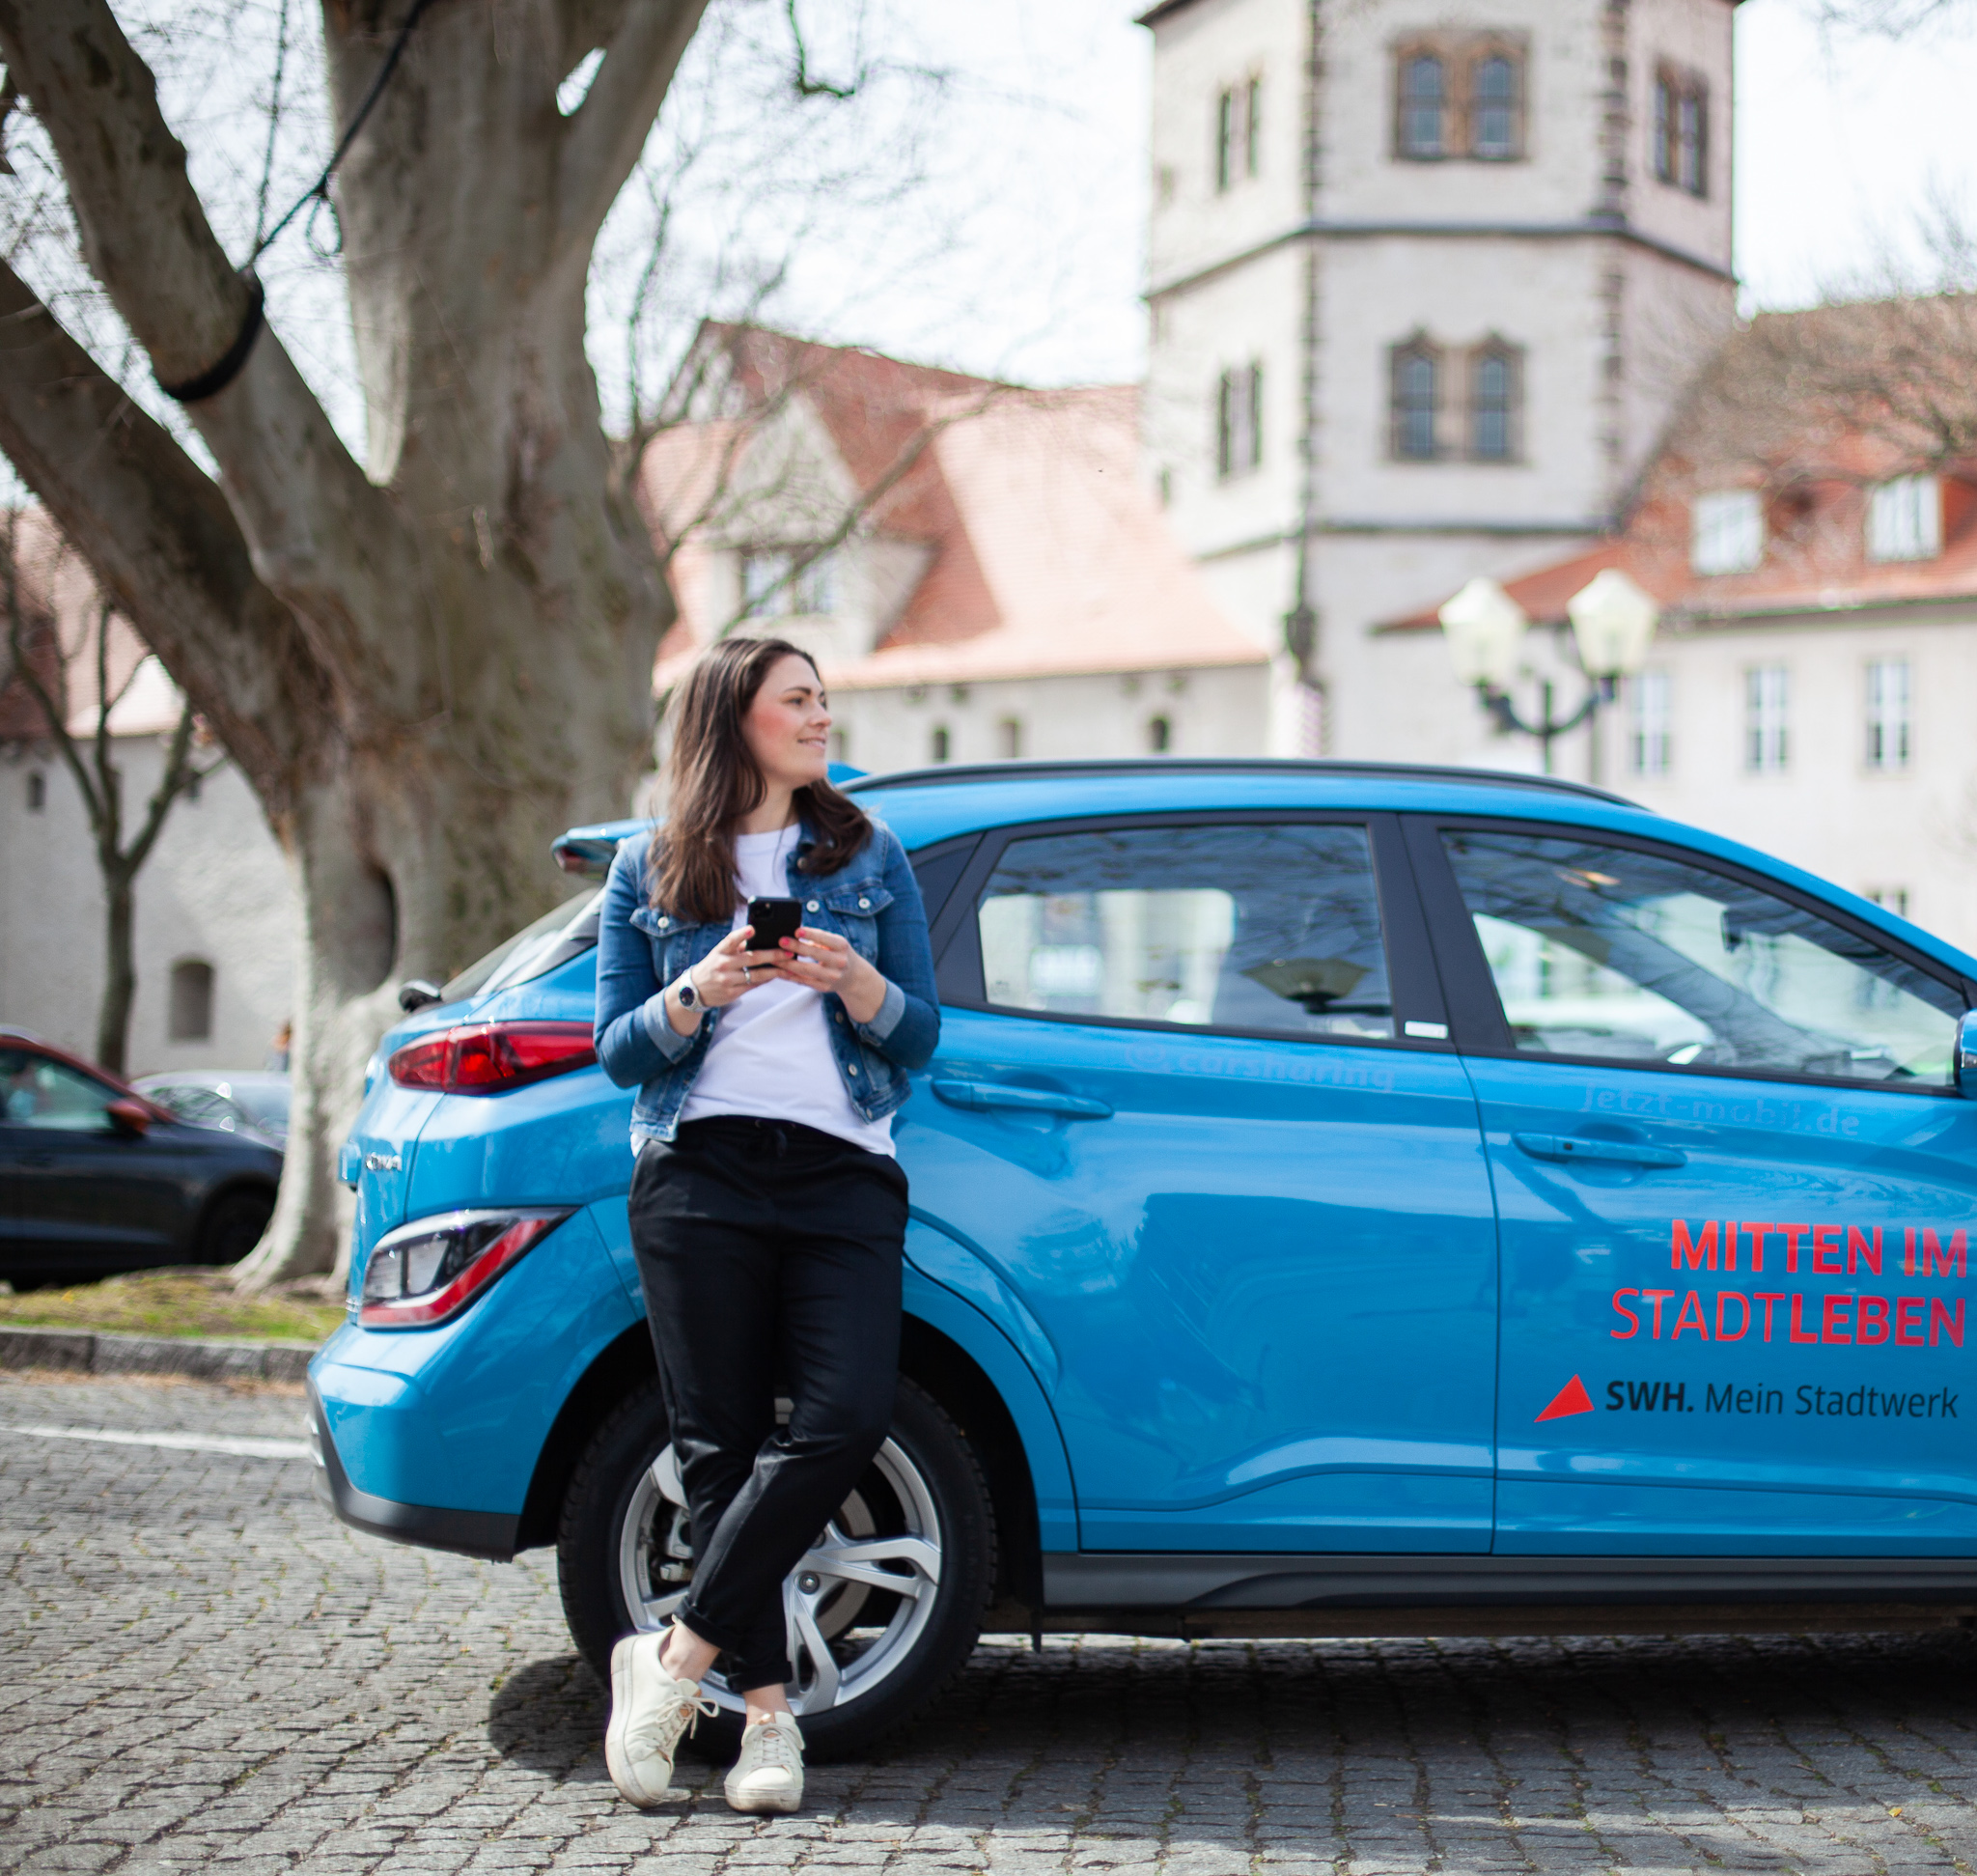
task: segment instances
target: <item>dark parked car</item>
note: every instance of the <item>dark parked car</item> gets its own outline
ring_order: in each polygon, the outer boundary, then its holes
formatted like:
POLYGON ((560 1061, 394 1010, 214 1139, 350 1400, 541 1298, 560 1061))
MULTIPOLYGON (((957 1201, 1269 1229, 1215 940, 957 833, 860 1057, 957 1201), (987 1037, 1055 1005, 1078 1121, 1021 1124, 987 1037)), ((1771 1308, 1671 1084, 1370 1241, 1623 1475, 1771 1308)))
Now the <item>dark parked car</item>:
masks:
POLYGON ((0 1028, 0 1274, 18 1291, 159 1266, 232 1263, 253 1249, 272 1210, 283 1155, 266 1143, 186 1123, 129 1085, 58 1048, 17 1030, 0 1028))

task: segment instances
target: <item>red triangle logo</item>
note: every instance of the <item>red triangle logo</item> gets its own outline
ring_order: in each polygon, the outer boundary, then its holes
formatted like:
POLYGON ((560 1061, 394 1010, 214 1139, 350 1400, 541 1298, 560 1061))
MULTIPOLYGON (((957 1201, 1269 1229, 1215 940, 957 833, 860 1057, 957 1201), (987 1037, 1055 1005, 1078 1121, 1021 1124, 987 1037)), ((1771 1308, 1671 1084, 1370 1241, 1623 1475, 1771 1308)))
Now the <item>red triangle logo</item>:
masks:
POLYGON ((1536 1417, 1536 1423, 1555 1418, 1594 1412, 1594 1406, 1578 1375, 1574 1374, 1571 1380, 1536 1417))

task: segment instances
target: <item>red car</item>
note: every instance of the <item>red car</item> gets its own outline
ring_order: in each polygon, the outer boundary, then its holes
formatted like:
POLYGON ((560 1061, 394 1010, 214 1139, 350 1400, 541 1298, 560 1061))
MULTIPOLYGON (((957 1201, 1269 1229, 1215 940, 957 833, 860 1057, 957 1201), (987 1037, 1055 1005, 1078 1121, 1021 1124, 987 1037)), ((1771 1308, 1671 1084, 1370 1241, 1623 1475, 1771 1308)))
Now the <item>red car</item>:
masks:
POLYGON ((272 1210, 283 1156, 269 1146, 187 1123, 117 1078, 27 1032, 0 1026, 0 1274, 18 1291, 159 1266, 233 1263, 254 1248, 272 1210))

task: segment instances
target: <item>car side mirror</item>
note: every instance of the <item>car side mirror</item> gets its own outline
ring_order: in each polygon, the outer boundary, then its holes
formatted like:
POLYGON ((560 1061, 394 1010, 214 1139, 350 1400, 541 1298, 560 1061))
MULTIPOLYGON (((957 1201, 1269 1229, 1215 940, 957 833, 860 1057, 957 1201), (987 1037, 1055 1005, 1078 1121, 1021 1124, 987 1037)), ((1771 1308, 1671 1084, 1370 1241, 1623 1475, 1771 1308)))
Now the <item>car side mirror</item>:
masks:
POLYGON ((129 1136, 140 1137, 146 1134, 153 1123, 153 1115, 145 1106, 131 1099, 122 1098, 108 1103, 103 1111, 115 1130, 129 1136))
POLYGON ((398 1002, 402 1011, 408 1014, 442 1000, 441 989, 428 980, 413 979, 403 984, 398 993, 398 1002))
POLYGON ((1977 1100, 1977 1009, 1965 1011, 1959 1021, 1953 1059, 1953 1081, 1959 1094, 1967 1099, 1977 1100))

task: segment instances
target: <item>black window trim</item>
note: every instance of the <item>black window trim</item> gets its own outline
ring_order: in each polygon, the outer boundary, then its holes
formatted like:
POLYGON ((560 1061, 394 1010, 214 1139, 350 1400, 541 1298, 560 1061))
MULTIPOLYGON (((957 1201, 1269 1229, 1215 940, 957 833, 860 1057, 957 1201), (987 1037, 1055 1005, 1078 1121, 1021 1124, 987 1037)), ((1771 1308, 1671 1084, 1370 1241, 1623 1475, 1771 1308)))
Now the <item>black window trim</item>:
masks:
POLYGON ((1536 1053, 1515 1048, 1490 966, 1440 836, 1445 832, 1490 832, 1599 841, 1657 856, 1679 859, 1780 898, 1880 948, 1962 996, 1966 1010, 1977 1006, 1977 985, 1937 961, 1803 890, 1738 863, 1670 842, 1587 825, 1497 817, 1416 813, 1404 816, 1405 833, 1436 959, 1449 995, 1451 1033, 1462 1055, 1749 1081, 1754 1080, 1926 1098, 1963 1099, 1955 1085, 1908 1086, 1782 1070, 1614 1059, 1610 1056, 1536 1053))
POLYGON ((1408 1036, 1407 1023, 1450 1026, 1439 975, 1398 814, 1388 809, 1286 807, 1174 810, 1134 814, 1114 812, 1006 824, 980 835, 980 848, 954 888, 933 938, 938 994, 941 1006, 1014 1020, 1176 1035, 1211 1036, 1289 1044, 1453 1053, 1456 1044, 1446 1037, 1408 1036), (1236 825, 1350 826, 1366 829, 1389 973, 1396 1034, 1389 1038, 1298 1034, 1286 1031, 1020 1009, 986 999, 977 913, 983 891, 1007 847, 1016 840, 1151 827, 1236 825))

